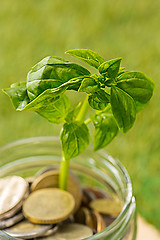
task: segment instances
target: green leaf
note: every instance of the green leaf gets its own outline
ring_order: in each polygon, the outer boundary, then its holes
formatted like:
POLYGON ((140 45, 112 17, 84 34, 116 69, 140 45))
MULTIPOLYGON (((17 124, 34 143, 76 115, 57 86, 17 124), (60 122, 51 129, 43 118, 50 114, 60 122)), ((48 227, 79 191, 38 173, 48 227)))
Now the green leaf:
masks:
POLYGON ((16 83, 12 84, 10 88, 4 89, 3 88, 3 92, 4 92, 10 97, 11 101, 12 102, 14 107, 18 110, 18 109, 22 109, 30 102, 27 92, 26 86, 26 82, 19 82, 21 83, 16 83))
POLYGON ((69 61, 62 58, 54 56, 48 56, 46 57, 32 67, 31 70, 32 73, 35 72, 44 66, 48 64, 48 65, 51 64, 66 63, 69 61))
POLYGON ((127 132, 133 125, 136 118, 136 108, 135 103, 132 97, 122 90, 116 87, 112 87, 111 90, 111 105, 113 114, 118 124, 120 129, 124 132, 127 132))
POLYGON ((56 124, 62 123, 66 117, 69 111, 71 106, 69 98, 66 95, 62 94, 57 100, 53 102, 51 101, 48 105, 43 108, 36 111, 37 113, 46 119, 50 122, 56 124))
POLYGON ((44 109, 52 103, 53 103, 58 100, 58 99, 62 93, 64 93, 66 89, 70 87, 74 87, 74 86, 82 81, 81 77, 80 79, 74 79, 65 83, 58 87, 57 88, 49 89, 46 90, 37 97, 32 101, 28 98, 26 87, 26 83, 25 82, 12 84, 10 88, 2 90, 10 97, 13 104, 16 109, 16 110, 21 111, 27 110, 34 111, 38 111, 44 109))
POLYGON ((96 68, 98 68, 100 65, 101 64, 105 61, 99 54, 91 50, 87 49, 74 49, 72 50, 68 50, 66 53, 78 58, 92 66, 96 68))
POLYGON ((125 67, 120 67, 119 69, 118 76, 119 76, 124 73, 125 73, 125 67))
POLYGON ((136 111, 137 113, 144 109, 146 105, 146 103, 144 104, 145 103, 141 103, 137 101, 135 101, 136 109, 136 111))
POLYGON ((67 122, 71 122, 75 120, 78 114, 82 104, 81 101, 75 108, 68 113, 65 119, 67 122))
POLYGON ((63 92, 64 93, 67 88, 67 87, 69 83, 65 83, 67 84, 64 84, 59 87, 51 89, 48 89, 46 90, 37 97, 22 109, 16 109, 21 111, 24 110, 36 111, 41 109, 41 110, 45 108, 47 106, 52 102, 52 103, 56 101, 57 101, 57 100, 60 96, 63 92))
POLYGON ((100 74, 104 74, 108 77, 112 79, 116 78, 117 75, 119 71, 120 65, 120 61, 121 63, 122 58, 118 58, 116 59, 115 59, 105 62, 100 65, 98 69, 100 73, 100 74))
POLYGON ((112 114, 106 113, 98 113, 100 114, 96 114, 92 120, 95 127, 94 136, 93 144, 94 148, 95 151, 104 147, 107 145, 114 139, 118 132, 118 128, 115 120, 112 114))
POLYGON ((66 160, 68 160, 77 156, 83 152, 85 150, 89 143, 89 131, 87 127, 84 123, 77 122, 73 122, 71 123, 65 123, 63 126, 63 128, 61 134, 61 138, 63 153, 66 160))
MULTIPOLYGON (((28 110, 32 111, 36 111, 42 109, 43 109, 49 104, 52 102, 52 103, 58 99, 61 93, 62 94, 65 90, 65 88, 59 88, 61 89, 56 88, 58 89, 48 89, 38 96, 37 98, 30 102, 25 101, 25 97, 24 100, 23 98, 20 104, 16 107, 16 105, 15 104, 16 110, 21 111, 28 110)), ((20 92, 17 93, 17 88, 15 88, 14 91, 15 94, 17 94, 20 92)), ((12 91, 12 88, 11 89, 12 91)))
POLYGON ((97 110, 101 110, 105 109, 108 104, 110 100, 110 95, 103 90, 101 88, 99 91, 94 93, 90 95, 89 96, 88 100, 89 104, 92 108, 97 110))
POLYGON ((127 93, 135 100, 141 103, 147 103, 153 95, 154 85, 153 81, 147 76, 144 73, 131 71, 132 72, 128 72, 124 73, 118 77, 117 87, 121 89, 127 93))
POLYGON ((85 92, 89 94, 92 93, 96 92, 100 90, 100 88, 96 81, 92 78, 91 77, 89 78, 84 78, 82 82, 78 91, 81 92, 85 92))
POLYGON ((74 78, 76 78, 87 75, 90 75, 90 72, 86 69, 77 64, 66 62, 68 63, 63 63, 47 64, 35 71, 35 68, 31 70, 28 74, 27 79, 27 89, 30 100, 34 99, 45 90, 55 88, 74 78))

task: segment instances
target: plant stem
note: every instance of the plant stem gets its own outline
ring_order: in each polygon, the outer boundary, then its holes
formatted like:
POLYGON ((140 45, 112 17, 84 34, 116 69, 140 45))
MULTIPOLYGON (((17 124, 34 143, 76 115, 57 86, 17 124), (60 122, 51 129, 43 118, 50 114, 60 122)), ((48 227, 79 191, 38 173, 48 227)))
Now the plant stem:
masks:
POLYGON ((59 183, 59 188, 63 190, 67 190, 67 182, 69 171, 69 165, 70 161, 65 159, 63 155, 62 156, 61 164, 60 168, 59 183))
POLYGON ((84 123, 87 125, 92 121, 89 117, 84 123))
POLYGON ((88 96, 86 96, 86 97, 78 114, 76 120, 79 121, 83 122, 87 113, 89 105, 88 102, 88 96))
MULTIPOLYGON (((67 190, 67 186, 69 171, 69 167, 70 161, 65 159, 63 155, 62 156, 61 164, 60 168, 59 181, 59 188, 63 190, 67 190)), ((83 122, 87 113, 89 105, 88 102, 88 97, 86 97, 77 116, 76 121, 78 121, 83 122)))

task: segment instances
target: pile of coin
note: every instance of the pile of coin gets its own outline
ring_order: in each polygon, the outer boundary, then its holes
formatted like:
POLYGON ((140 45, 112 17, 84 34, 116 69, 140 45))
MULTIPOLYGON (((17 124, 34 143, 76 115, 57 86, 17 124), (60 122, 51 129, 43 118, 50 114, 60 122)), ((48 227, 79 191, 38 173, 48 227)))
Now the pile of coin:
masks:
POLYGON ((68 191, 64 191, 58 188, 58 184, 59 172, 54 167, 51 167, 40 170, 33 178, 24 179, 18 176, 13 176, 2 178, 0 180, 0 239, 8 240, 11 239, 19 239, 60 240, 79 240, 84 239, 104 230, 108 225, 112 223, 122 210, 121 204, 117 197, 112 197, 100 189, 96 188, 80 186, 78 178, 72 173, 70 173, 68 181, 68 191))

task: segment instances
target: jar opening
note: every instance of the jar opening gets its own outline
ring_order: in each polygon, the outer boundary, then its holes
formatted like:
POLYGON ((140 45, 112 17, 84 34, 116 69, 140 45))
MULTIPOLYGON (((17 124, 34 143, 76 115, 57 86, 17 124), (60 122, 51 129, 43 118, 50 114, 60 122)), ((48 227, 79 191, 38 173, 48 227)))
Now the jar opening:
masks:
MULTIPOLYGON (((70 165, 71 169, 82 179, 83 179, 85 175, 89 182, 93 184, 99 184, 100 187, 104 187, 111 192, 115 194, 119 197, 123 204, 123 208, 121 212, 117 218, 103 231, 85 239, 102 239, 105 237, 110 240, 112 235, 112 240, 115 232, 118 234, 125 231, 126 228, 129 224, 135 213, 135 200, 132 193, 132 186, 130 178, 127 171, 117 159, 116 160, 103 151, 93 152, 91 148, 89 148, 83 153, 74 159, 71 160, 70 165)), ((22 173, 27 175, 31 170, 33 174, 41 167, 54 164, 58 169, 61 158, 61 147, 60 142, 58 137, 49 137, 40 137, 25 139, 20 140, 9 144, 0 148, 0 159, 3 159, 0 168, 0 177, 16 174, 21 175, 22 173)))

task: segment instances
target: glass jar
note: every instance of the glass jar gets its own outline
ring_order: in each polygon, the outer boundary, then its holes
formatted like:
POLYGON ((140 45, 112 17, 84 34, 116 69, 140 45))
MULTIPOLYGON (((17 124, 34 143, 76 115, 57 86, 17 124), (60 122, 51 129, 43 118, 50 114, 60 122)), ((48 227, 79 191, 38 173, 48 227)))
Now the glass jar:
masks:
MULTIPOLYGON (((105 230, 86 239, 94 240, 98 239, 103 240, 134 240, 136 237, 136 209, 135 198, 133 197, 131 180, 126 170, 119 161, 114 159, 103 151, 93 152, 90 146, 86 151, 79 156, 70 161, 70 168, 79 178, 82 185, 93 186, 101 188, 112 194, 116 194, 122 203, 123 208, 120 214, 105 230)), ((60 166, 61 156, 61 146, 59 138, 55 137, 37 137, 16 141, 0 148, 0 177, 3 177, 13 175, 18 175, 24 177, 29 177, 35 174, 40 169, 47 166, 53 165, 58 168, 60 166)))

